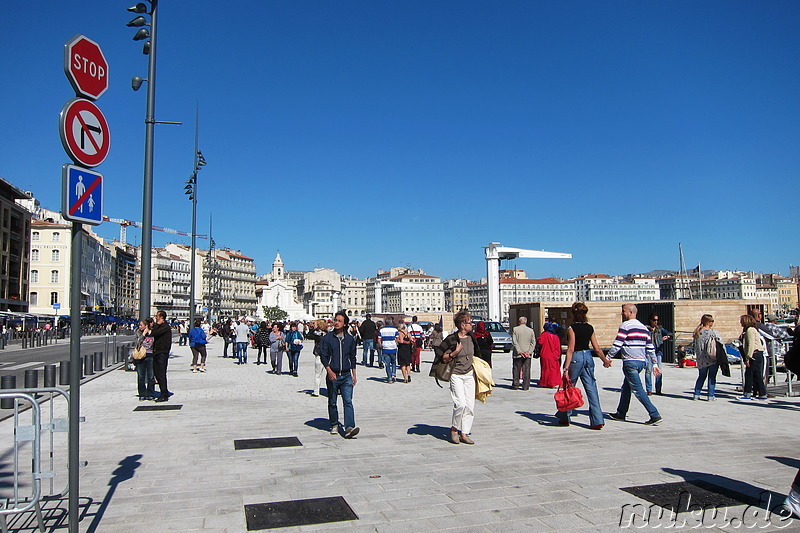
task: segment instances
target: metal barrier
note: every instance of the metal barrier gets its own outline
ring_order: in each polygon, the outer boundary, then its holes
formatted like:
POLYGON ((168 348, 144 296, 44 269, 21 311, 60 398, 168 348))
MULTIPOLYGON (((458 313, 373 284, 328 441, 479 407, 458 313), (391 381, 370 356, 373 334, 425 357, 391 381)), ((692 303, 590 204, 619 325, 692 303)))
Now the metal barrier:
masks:
POLYGON ((64 461, 63 470, 65 477, 67 472, 66 444, 56 440, 56 433, 68 435, 69 394, 64 390, 54 387, 11 389, 0 390, 0 400, 12 400, 14 412, 13 419, 13 485, 9 495, 2 494, 0 501, 0 529, 4 533, 8 531, 7 519, 9 515, 21 513, 33 510, 36 516, 38 527, 41 532, 45 531, 44 521, 40 503, 42 499, 54 499, 63 498, 68 492, 68 486, 59 492, 54 492, 55 487, 57 452, 64 461), (67 414, 63 417, 56 417, 56 396, 64 397, 66 405, 57 409, 67 414), (21 421, 22 410, 26 408, 30 405, 31 421, 30 425, 23 425, 21 421), (49 419, 43 420, 42 405, 45 401, 49 402, 49 419), (42 481, 49 479, 49 490, 43 490, 42 481), (49 458, 48 465, 42 466, 42 455, 49 458), (21 495, 22 491, 30 490, 30 494, 21 495), (42 446, 46 446, 46 452, 42 453, 42 446))

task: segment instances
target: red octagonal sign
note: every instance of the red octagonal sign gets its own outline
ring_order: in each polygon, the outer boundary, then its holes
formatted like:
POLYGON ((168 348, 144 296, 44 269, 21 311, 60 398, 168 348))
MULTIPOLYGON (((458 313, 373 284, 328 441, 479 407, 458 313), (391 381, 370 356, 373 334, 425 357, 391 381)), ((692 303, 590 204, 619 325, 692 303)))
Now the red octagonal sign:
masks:
POLYGON ((99 45, 90 39, 82 35, 76 35, 65 44, 64 71, 77 94, 93 100, 98 99, 108 88, 108 64, 99 45))

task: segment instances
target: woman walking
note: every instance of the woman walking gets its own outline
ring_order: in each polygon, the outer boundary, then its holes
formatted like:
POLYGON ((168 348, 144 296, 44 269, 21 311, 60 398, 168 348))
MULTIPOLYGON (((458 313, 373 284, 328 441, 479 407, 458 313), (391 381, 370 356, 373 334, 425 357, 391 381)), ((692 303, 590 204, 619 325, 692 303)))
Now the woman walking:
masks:
POLYGON ((268 364, 268 354, 270 350, 270 341, 269 337, 270 333, 270 329, 267 325, 266 321, 262 321, 255 335, 255 344, 257 348, 257 360, 256 365, 262 364, 261 360, 263 355, 263 364, 268 364))
POLYGON ((708 314, 703 314, 700 323, 695 329, 693 335, 696 358, 696 362, 699 374, 695 384, 694 391, 693 400, 699 400, 702 388, 707 378, 708 384, 708 401, 715 401, 715 394, 716 378, 719 367, 717 360, 716 347, 716 342, 723 343, 722 339, 717 330, 713 328, 714 324, 714 319, 712 315, 708 314))
POLYGON ((488 363, 491 369, 492 364, 491 360, 492 354, 493 340, 490 333, 487 329, 484 321, 478 321, 475 328, 473 335, 477 342, 480 349, 479 357, 488 363))
MULTIPOLYGON (((599 347, 593 327, 587 321, 588 307, 582 302, 575 302, 572 306, 573 324, 567 329, 567 352, 563 368, 563 379, 568 379, 575 384, 580 377, 589 406, 590 429, 599 430, 604 426, 604 416, 600 404, 596 381, 594 374, 594 361, 592 355, 592 349, 602 361, 605 368, 611 367, 612 363, 599 347)), ((560 425, 569 426, 573 411, 565 412, 558 411, 557 416, 560 425)))
POLYGON ((202 319, 195 319, 194 326, 188 333, 189 339, 189 344, 192 354, 192 372, 195 373, 199 372, 206 373, 205 365, 207 356, 207 338, 205 330, 202 327, 202 319), (200 357, 200 365, 198 369, 198 357, 200 357))
POLYGON ((303 336, 298 330, 298 326, 296 322, 292 322, 289 333, 286 336, 286 344, 289 360, 289 366, 290 372, 294 377, 298 377, 298 368, 299 356, 303 346, 302 342, 303 336))
POLYGON ((452 422, 450 433, 450 441, 454 444, 464 443, 469 444, 475 444, 470 437, 471 429, 474 420, 475 384, 473 365, 473 357, 479 353, 479 347, 472 333, 473 324, 469 312, 461 311, 454 315, 454 321, 457 331, 446 337, 437 351, 437 357, 440 352, 442 359, 446 364, 455 361, 450 380, 450 390, 453 403, 452 422))
POLYGON ((282 375, 282 361, 283 353, 285 350, 285 337, 281 330, 281 324, 275 321, 272 325, 272 331, 269 336, 270 348, 270 357, 272 368, 272 374, 282 375))
MULTIPOLYGON (((648 330, 650 331, 655 350, 658 366, 661 372, 655 379, 655 395, 662 395, 663 371, 663 367, 662 362, 663 358, 664 342, 672 336, 672 333, 661 326, 660 319, 658 313, 653 313, 649 318, 648 330)), ((653 394, 653 380, 652 375, 653 363, 649 359, 645 373, 645 384, 648 395, 653 394)))
POLYGON ((136 348, 144 347, 146 352, 146 357, 138 360, 134 359, 134 363, 137 371, 137 380, 139 401, 152 400, 155 398, 155 388, 153 366, 153 343, 154 339, 151 332, 153 320, 150 316, 139 322, 139 326, 136 332, 136 348))
POLYGON ((412 362, 412 356, 414 341, 405 324, 400 320, 397 327, 398 333, 396 339, 398 351, 397 354, 397 365, 400 367, 403 377, 405 383, 410 383, 411 379, 410 367, 412 362))
POLYGON ((537 340, 540 354, 540 378, 538 382, 538 387, 557 388, 562 382, 560 367, 561 345, 560 337, 556 334, 557 325, 548 321, 544 326, 544 331, 537 340))
POLYGON ((751 391, 755 394, 755 398, 761 400, 767 400, 767 393, 764 381, 764 346, 760 335, 758 332, 756 320, 751 315, 741 315, 740 319, 740 323, 743 329, 742 338, 742 358, 746 365, 743 395, 738 399, 743 400, 752 400, 751 391))

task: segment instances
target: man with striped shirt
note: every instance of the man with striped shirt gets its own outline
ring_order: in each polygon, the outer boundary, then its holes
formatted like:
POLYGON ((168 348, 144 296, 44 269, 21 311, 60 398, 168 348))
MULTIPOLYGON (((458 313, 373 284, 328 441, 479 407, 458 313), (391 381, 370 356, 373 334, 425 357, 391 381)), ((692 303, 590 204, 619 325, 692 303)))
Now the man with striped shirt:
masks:
POLYGON ((393 324, 392 317, 388 317, 385 325, 380 329, 378 339, 381 350, 387 377, 387 383, 393 383, 396 381, 397 353, 397 344, 396 339, 398 335, 398 330, 393 324))
POLYGON ((656 378, 661 374, 656 356, 653 342, 648 328, 636 319, 637 309, 634 304, 624 304, 622 308, 622 316, 623 322, 619 329, 612 347, 607 356, 612 357, 620 352, 623 362, 623 371, 625 378, 622 387, 620 399, 616 413, 609 414, 611 418, 617 420, 625 420, 629 407, 632 392, 646 409, 650 417, 645 425, 657 425, 662 419, 658 411, 650 400, 642 385, 640 374, 642 370, 646 369, 648 358, 653 366, 653 374, 656 378))

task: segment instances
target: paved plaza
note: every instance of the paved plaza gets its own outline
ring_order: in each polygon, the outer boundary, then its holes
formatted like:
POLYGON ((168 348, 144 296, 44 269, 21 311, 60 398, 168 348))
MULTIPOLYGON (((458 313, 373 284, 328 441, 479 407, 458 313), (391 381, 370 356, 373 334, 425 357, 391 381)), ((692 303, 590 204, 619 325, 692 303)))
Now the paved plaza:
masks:
MULTIPOLYGON (((300 377, 270 375, 250 349, 249 364, 240 366, 222 357, 222 341, 215 338, 209 345, 208 373, 191 373, 189 348, 174 346, 169 368, 169 387, 175 393, 168 405, 183 405, 179 411, 135 412, 134 408, 147 403, 136 399, 136 374, 118 369, 82 385, 81 459, 89 462, 81 473, 82 530, 101 533, 246 532, 245 505, 341 495, 359 519, 287 529, 302 531, 406 532, 425 531, 494 532, 511 531, 617 531, 626 509, 643 509, 650 503, 620 489, 626 487, 701 480, 753 497, 785 495, 800 463, 796 424, 800 398, 776 398, 768 402, 737 401, 734 388, 739 374, 720 379, 717 402, 692 401, 690 392, 698 371, 666 365, 663 396, 652 396, 664 419, 659 426, 645 426, 646 412, 634 398, 626 423, 607 419, 603 431, 588 430, 588 413, 582 409, 569 428, 556 425, 553 391, 532 386, 529 391, 510 390, 511 354, 494 354, 494 378, 498 385, 486 404, 477 403, 472 446, 447 442, 451 410, 450 392, 426 376, 432 352, 423 352, 423 373, 413 375, 412 383, 385 384, 383 369, 359 367, 354 397, 359 435, 351 441, 328 433, 326 397, 311 397, 313 356, 308 348, 300 357, 300 377), (303 446, 235 451, 234 439, 297 437, 303 446)), ((610 369, 596 368, 603 412, 615 411, 622 379, 621 360, 610 369)), ((727 518, 759 520, 758 531, 799 530, 800 522, 763 522, 766 510, 742 505, 727 508, 727 518)), ((735 520, 728 527, 705 523, 697 529, 733 531, 745 529, 735 520)), ((55 524, 61 511, 46 504, 45 523, 55 524)), ((33 531, 31 519, 17 530, 33 531)))

